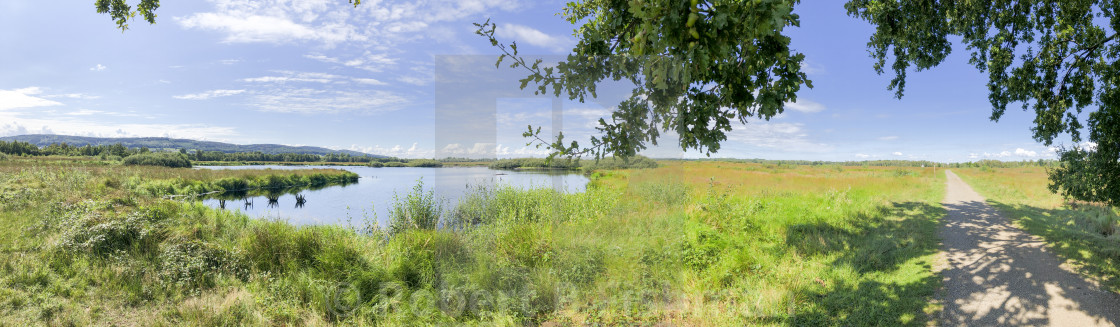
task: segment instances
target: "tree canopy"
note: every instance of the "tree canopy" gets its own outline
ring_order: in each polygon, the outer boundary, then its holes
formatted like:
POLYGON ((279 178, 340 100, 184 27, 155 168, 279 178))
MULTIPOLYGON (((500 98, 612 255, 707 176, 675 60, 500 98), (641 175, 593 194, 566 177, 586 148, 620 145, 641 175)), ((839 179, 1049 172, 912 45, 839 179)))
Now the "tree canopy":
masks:
POLYGON ((957 36, 970 54, 970 63, 989 76, 989 98, 992 108, 991 120, 999 120, 1010 104, 1020 104, 1022 109, 1035 111, 1035 125, 1031 129, 1036 140, 1050 147, 1060 135, 1069 135, 1075 146, 1059 150, 1062 166, 1051 171, 1051 189, 1078 200, 1120 203, 1120 88, 1120 64, 1116 60, 1120 53, 1116 32, 1120 22, 1120 2, 1093 0, 1048 1, 1036 0, 923 1, 853 0, 845 4, 849 14, 872 23, 876 29, 867 46, 877 61, 874 68, 882 74, 889 58, 893 60, 890 67, 895 76, 889 86, 902 98, 908 69, 924 70, 940 64, 953 50, 949 36, 957 36), (1085 128, 1088 132, 1088 146, 1080 146, 1085 128), (1086 120, 1081 113, 1089 111, 1086 120))
MULTIPOLYGON (((802 85, 813 86, 801 68, 804 56, 789 49, 790 38, 783 34, 786 27, 799 25, 799 16, 792 11, 797 0, 741 1, 612 0, 608 1, 575 1, 567 4, 561 14, 572 24, 581 24, 576 32, 579 42, 566 59, 553 66, 545 66, 540 59, 530 60, 519 55, 516 43, 504 44, 494 37, 498 25, 488 21, 478 25, 478 32, 503 52, 496 65, 510 58, 512 68, 525 67, 530 75, 521 81, 522 89, 533 83, 538 94, 552 94, 582 101, 596 95, 596 84, 609 80, 633 83, 632 97, 618 104, 609 119, 599 119, 598 136, 591 137, 591 146, 582 147, 575 141, 565 145, 562 134, 549 146, 559 155, 583 155, 632 157, 649 145, 656 145, 662 132, 671 131, 679 135, 679 147, 709 153, 718 151, 735 121, 745 124, 751 118, 768 119, 783 112, 784 103, 794 101, 802 85)), ((531 126, 525 135, 545 143, 531 126)))
POLYGON ((141 15, 145 21, 154 24, 156 16, 155 11, 160 5, 158 0, 141 0, 135 10, 124 0, 95 0, 95 6, 98 14, 108 14, 122 31, 128 30, 128 21, 137 15, 141 15))

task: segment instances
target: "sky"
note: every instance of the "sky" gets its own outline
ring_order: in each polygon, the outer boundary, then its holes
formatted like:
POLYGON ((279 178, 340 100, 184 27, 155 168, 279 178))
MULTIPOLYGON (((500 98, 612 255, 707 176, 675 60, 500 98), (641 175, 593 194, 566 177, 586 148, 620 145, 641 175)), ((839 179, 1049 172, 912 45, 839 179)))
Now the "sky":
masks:
MULTIPOLYGON (((624 85, 605 86, 601 98, 586 102, 556 101, 519 90, 516 81, 524 72, 493 67, 499 51, 475 33, 474 23, 489 19, 498 25, 498 38, 519 43, 522 53, 558 61, 576 43, 572 33, 576 27, 557 14, 565 2, 552 0, 476 0, 364 1, 357 8, 341 0, 252 0, 163 1, 154 26, 136 19, 124 33, 105 15, 96 14, 92 0, 49 6, 30 0, 5 0, 0 7, 0 117, 0 136, 40 133, 108 137, 175 137, 245 144, 263 143, 318 146, 409 158, 542 156, 547 152, 528 145, 521 135, 528 125, 543 126, 545 136, 562 130, 569 139, 586 141, 599 117, 607 117, 616 103, 627 96, 624 85)), ((1053 149, 1032 140, 1030 129, 1035 114, 1013 105, 998 123, 988 119, 992 111, 987 99, 986 76, 967 63, 968 55, 959 43, 954 54, 936 69, 909 74, 906 96, 897 100, 887 86, 892 75, 876 75, 865 45, 874 29, 867 23, 847 16, 840 1, 802 2, 796 9, 802 25, 788 28, 794 50, 806 55, 805 68, 815 88, 804 88, 779 117, 736 126, 714 157, 845 161, 892 159, 958 162, 986 159, 1031 160, 1055 158, 1053 149)), ((678 150, 671 135, 643 154, 667 158, 703 158, 705 154, 678 150)))

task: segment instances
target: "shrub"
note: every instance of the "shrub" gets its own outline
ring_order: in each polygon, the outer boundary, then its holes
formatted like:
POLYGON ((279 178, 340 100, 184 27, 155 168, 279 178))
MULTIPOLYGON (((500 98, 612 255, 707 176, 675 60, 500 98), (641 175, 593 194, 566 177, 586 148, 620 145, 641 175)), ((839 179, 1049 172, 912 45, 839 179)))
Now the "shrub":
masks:
POLYGON ((122 163, 125 165, 135 165, 158 166, 177 168, 190 168, 192 165, 186 155, 178 153, 163 152, 165 153, 143 153, 129 156, 123 159, 122 163))
POLYGON ((383 163, 375 161, 372 161, 368 163, 367 166, 375 168, 381 168, 385 166, 383 163))
POLYGON ((10 159, 8 155, 3 153, 0 153, 0 161, 5 161, 10 159))
POLYGON ((162 239, 155 221, 159 219, 159 214, 154 212, 134 212, 123 217, 104 217, 89 208, 76 208, 61 219, 63 232, 59 242, 61 248, 72 251, 82 252, 97 256, 105 256, 121 251, 154 249, 162 239))
POLYGON ((434 192, 430 190, 426 192, 423 187, 423 181, 421 178, 414 187, 412 192, 408 194, 402 199, 395 194, 393 203, 390 208, 389 213, 389 219, 390 223, 389 230, 390 234, 397 234, 404 231, 413 229, 428 230, 436 229, 442 213, 442 203, 435 199, 434 192))
POLYGON ((198 242, 189 242, 165 246, 159 257, 161 263, 160 280, 164 285, 194 293, 214 286, 216 276, 229 275, 244 281, 248 278, 248 270, 238 256, 228 251, 198 242))
POLYGON ((893 176, 896 177, 916 177, 920 175, 916 172, 899 168, 901 169, 895 169, 893 172, 893 176))

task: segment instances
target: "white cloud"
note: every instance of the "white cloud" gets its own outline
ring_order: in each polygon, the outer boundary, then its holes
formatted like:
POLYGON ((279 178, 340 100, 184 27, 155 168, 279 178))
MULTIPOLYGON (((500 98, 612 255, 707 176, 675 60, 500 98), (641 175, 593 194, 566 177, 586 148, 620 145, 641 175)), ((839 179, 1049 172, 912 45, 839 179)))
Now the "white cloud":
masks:
POLYGON ((332 113, 349 112, 372 113, 398 110, 408 100, 393 93, 384 91, 333 91, 301 88, 299 89, 278 89, 255 95, 252 105, 263 111, 293 113, 332 113))
POLYGON ((1083 149, 1084 149, 1088 151, 1095 151, 1097 147, 1097 143, 1095 142, 1090 141, 1086 141, 1078 145, 1083 149))
POLYGON ((280 71, 276 71, 280 76, 266 76, 241 79, 245 82, 256 83, 275 83, 282 84, 291 82, 310 83, 318 83, 322 84, 329 83, 339 83, 352 82, 369 85, 386 85, 388 84, 377 79, 367 78, 355 78, 326 73, 310 72, 280 71))
POLYGON ((792 110, 807 113, 813 113, 820 112, 826 109, 824 105, 816 102, 804 99, 801 99, 795 102, 789 102, 785 103, 785 108, 792 110))
POLYGON ((79 109, 78 111, 70 112, 65 115, 78 116, 87 116, 104 113, 103 111, 86 109, 79 109))
POLYGON ((57 132, 61 134, 100 137, 172 137, 220 141, 238 135, 233 127, 219 126, 203 124, 155 124, 133 123, 100 122, 92 119, 83 113, 95 114, 91 112, 78 112, 84 115, 54 117, 45 119, 37 117, 33 118, 25 118, 14 115, 0 113, 0 136, 4 136, 28 134, 53 134, 57 132))
POLYGON ((500 24, 495 31, 496 36, 500 38, 504 38, 521 43, 526 43, 557 52, 563 52, 570 51, 576 42, 570 38, 550 35, 528 26, 513 24, 500 24))
POLYGON ((4 110, 22 108, 27 108, 51 106, 60 106, 64 104, 58 102, 34 96, 43 92, 39 87, 29 87, 25 88, 12 90, 0 90, 0 110, 4 110))
MULTIPOLYGON (((228 10, 216 12, 197 13, 187 17, 176 19, 180 25, 187 29, 196 29, 219 31, 226 35, 222 42, 231 43, 292 43, 298 41, 315 41, 330 45, 346 41, 363 41, 369 38, 365 35, 359 34, 354 26, 339 20, 334 20, 321 22, 299 23, 287 15, 296 13, 271 12, 278 15, 262 15, 246 8, 225 6, 228 10)), ((236 1, 226 1, 231 4, 236 1)), ((271 6, 270 3, 262 6, 271 6)), ((225 7, 219 4, 219 8, 225 7)))
POLYGON ((386 54, 376 54, 366 51, 363 55, 349 59, 345 59, 327 56, 322 54, 308 54, 303 57, 322 62, 340 65, 351 68, 356 68, 372 72, 381 72, 387 67, 397 64, 398 60, 390 57, 386 54))
POLYGON ((877 138, 882 141, 891 141, 899 139, 899 137, 897 136, 885 136, 877 138))
POLYGON ((801 71, 807 74, 813 75, 816 74, 822 74, 827 71, 823 67, 810 62, 807 60, 801 62, 801 71))
POLYGON ((277 71, 282 76, 267 76, 242 79, 246 82, 265 83, 280 83, 295 82, 318 83, 328 83, 340 79, 341 76, 325 73, 307 72, 277 71))
POLYGON ((205 100, 213 98, 231 96, 241 94, 247 91, 242 89, 236 90, 232 90, 220 89, 218 90, 214 90, 206 91, 201 93, 172 96, 176 99, 189 100, 205 100))
POLYGON ((862 159, 866 159, 872 157, 869 155, 860 153, 856 153, 858 154, 855 154, 855 157, 862 159))
POLYGON ((1057 148, 1051 147, 1042 152, 1032 150, 1028 150, 1024 148, 1017 148, 1013 150, 1006 150, 998 152, 969 153, 969 159, 979 159, 983 158, 994 159, 1010 158, 1014 157, 1026 159, 1027 158, 1038 158, 1053 157, 1057 148))
POLYGON ((90 68, 89 70, 92 71, 98 72, 103 71, 107 69, 107 67, 100 64, 98 64, 95 66, 90 68))
POLYGON ((413 85, 422 86, 427 84, 431 82, 431 79, 427 78, 420 77, 414 76, 403 76, 399 78, 398 77, 398 81, 409 84, 413 85))
POLYGON ((815 143, 809 140, 808 135, 799 123, 752 123, 747 125, 735 126, 731 132, 727 133, 728 141, 740 143, 751 146, 779 149, 790 152, 821 152, 826 150, 830 147, 825 144, 815 143))
POLYGON ((543 157, 549 154, 548 149, 525 146, 517 149, 502 144, 490 143, 475 143, 468 147, 458 143, 452 143, 445 146, 435 154, 439 158, 448 157, 487 158, 531 157, 543 157))
POLYGON ((900 152, 893 152, 892 155, 897 156, 901 156, 904 154, 900 152))
POLYGON ((14 92, 26 95, 38 95, 43 93, 43 92, 42 88, 34 86, 30 87, 29 87, 11 90, 14 92))
POLYGON ((420 147, 415 141, 410 147, 406 148, 400 145, 396 145, 389 147, 383 147, 380 145, 368 146, 352 145, 348 148, 334 147, 328 147, 337 150, 343 149, 371 154, 402 158, 434 158, 433 150, 420 147))
POLYGON ((102 98, 99 96, 91 95, 79 93, 70 93, 66 94, 46 95, 45 94, 44 98, 61 98, 78 99, 82 99, 89 100, 102 98))
POLYGON ((355 82, 363 84, 374 85, 387 85, 387 83, 375 79, 367 78, 353 78, 352 80, 355 82))
POLYGON ((1038 153, 1034 151, 1031 151, 1020 148, 1017 148, 1014 152, 1015 156, 1026 157, 1037 157, 1038 153))
POLYGON ((413 42, 424 36, 411 33, 427 30, 434 24, 457 21, 483 14, 491 15, 498 10, 509 11, 519 7, 519 0, 443 0, 387 2, 377 1, 367 1, 356 7, 346 2, 327 0, 210 0, 214 6, 213 11, 196 13, 174 19, 184 28, 219 32, 224 35, 223 42, 232 43, 266 43, 281 44, 307 42, 319 43, 329 47, 340 43, 351 42, 367 47, 380 47, 391 48, 392 43, 401 41, 413 42))

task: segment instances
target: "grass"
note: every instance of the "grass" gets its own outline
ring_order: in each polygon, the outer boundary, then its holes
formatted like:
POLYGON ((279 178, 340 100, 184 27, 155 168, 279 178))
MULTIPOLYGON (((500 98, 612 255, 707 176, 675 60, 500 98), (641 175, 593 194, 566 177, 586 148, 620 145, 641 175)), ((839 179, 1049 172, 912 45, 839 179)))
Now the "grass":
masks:
POLYGON ((1004 216, 1029 233, 1040 236, 1045 240, 1060 258, 1084 275, 1100 282, 1108 289, 1114 292, 1120 292, 1120 247, 1120 235, 1116 234, 1118 210, 1102 204, 1066 201, 1059 195, 1050 192, 1047 188, 1048 181, 1045 169, 1037 167, 1018 168, 960 169, 954 170, 1004 216))
POLYGON ((0 321, 13 324, 270 325, 573 325, 924 325, 936 308, 929 301, 939 282, 930 267, 937 248, 936 227, 942 216, 943 177, 917 168, 832 167, 772 168, 761 164, 714 162, 668 162, 655 169, 599 171, 585 193, 561 194, 548 189, 475 188, 453 208, 440 209, 422 184, 396 202, 398 228, 383 228, 371 220, 360 226, 295 226, 282 221, 260 220, 194 203, 167 200, 130 190, 128 181, 163 183, 169 180, 212 183, 229 178, 265 179, 291 171, 211 171, 97 164, 80 160, 17 159, 0 163, 0 309, 0 321))

